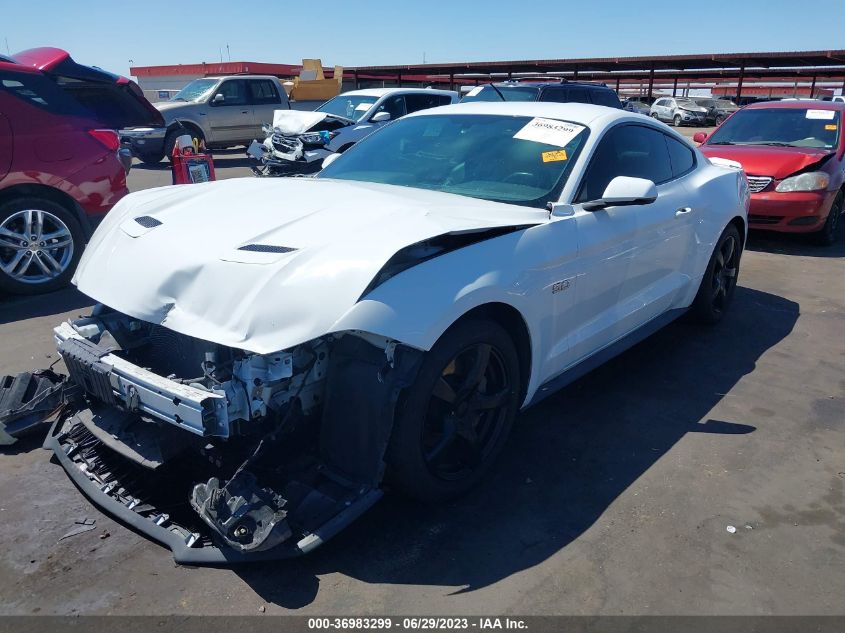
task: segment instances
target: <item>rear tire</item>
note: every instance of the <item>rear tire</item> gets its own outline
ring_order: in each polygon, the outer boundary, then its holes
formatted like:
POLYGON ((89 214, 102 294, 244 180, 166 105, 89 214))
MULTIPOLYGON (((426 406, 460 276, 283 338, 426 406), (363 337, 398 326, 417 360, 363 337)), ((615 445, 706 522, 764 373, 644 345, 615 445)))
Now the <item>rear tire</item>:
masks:
POLYGON ((429 502, 446 500, 463 494, 477 484, 488 472, 505 443, 520 405, 521 379, 517 352, 512 340, 504 328, 494 321, 470 319, 459 323, 446 332, 425 356, 415 381, 405 392, 399 404, 387 455, 389 481, 409 496, 429 502))
POLYGON ((11 293, 31 295, 49 292, 67 285, 73 275, 85 244, 85 236, 79 223, 74 214, 58 203, 47 199, 29 197, 12 200, 0 205, 0 289, 11 293))
POLYGON ((734 225, 730 224, 723 232, 717 242, 706 269, 697 294, 690 309, 690 315, 698 322, 710 325, 718 323, 723 317, 733 299, 739 272, 742 244, 739 232, 734 225))
POLYGON ((825 224, 821 230, 813 234, 814 241, 821 246, 832 246, 837 240, 841 217, 843 210, 843 204, 845 204, 845 195, 841 190, 834 199, 827 217, 825 224))

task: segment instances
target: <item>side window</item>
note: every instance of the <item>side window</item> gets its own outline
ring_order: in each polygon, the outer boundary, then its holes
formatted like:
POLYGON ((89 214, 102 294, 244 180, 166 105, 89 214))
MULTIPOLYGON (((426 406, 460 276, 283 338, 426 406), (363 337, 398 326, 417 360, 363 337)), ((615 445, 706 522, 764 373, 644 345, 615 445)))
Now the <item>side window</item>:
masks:
POLYGON ((591 91, 592 102, 597 105, 619 108, 620 104, 618 97, 612 90, 599 89, 591 91))
POLYGON ((649 179, 658 185, 673 178, 669 154, 663 133, 649 127, 637 125, 620 125, 609 130, 600 142, 588 166, 575 201, 584 202, 601 198, 609 182, 617 176, 626 176, 649 179))
POLYGON ((674 138, 664 135, 668 149, 672 168, 673 177, 678 177, 692 170, 695 165, 695 155, 691 148, 674 138))
POLYGON ((549 102, 556 102, 563 103, 568 102, 567 94, 564 89, 556 87, 549 87, 541 92, 540 101, 549 102))
POLYGON ((276 87, 271 80, 249 80, 248 83, 251 103, 256 105, 263 104, 275 104, 279 103, 279 95, 276 87))
POLYGON ((246 92, 245 88, 246 81, 242 80, 228 80, 223 82, 217 90, 215 96, 221 93, 224 97, 224 102, 215 104, 216 106, 241 106, 247 104, 246 92))
POLYGON ((583 88, 574 87, 570 87, 568 90, 567 101, 575 103, 592 103, 590 98, 587 90, 583 88))
POLYGON ((442 95, 428 94, 408 94, 404 96, 405 103, 407 108, 407 113, 410 113, 443 105, 449 104, 451 101, 449 98, 442 95))
POLYGON ((655 106, 661 106, 665 105, 665 100, 663 99, 659 99, 652 104, 655 106))
POLYGON ((391 120, 394 120, 406 114, 405 98, 401 95, 387 98, 378 108, 377 112, 387 111, 391 116, 391 120))

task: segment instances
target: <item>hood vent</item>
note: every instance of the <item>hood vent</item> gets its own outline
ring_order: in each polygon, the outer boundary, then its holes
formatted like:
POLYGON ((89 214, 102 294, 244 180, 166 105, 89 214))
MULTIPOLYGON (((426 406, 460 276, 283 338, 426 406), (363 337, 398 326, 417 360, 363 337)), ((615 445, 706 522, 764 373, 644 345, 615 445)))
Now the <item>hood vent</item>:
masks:
POLYGON ((287 247, 274 245, 260 244, 248 244, 238 248, 237 250, 258 253, 279 254, 290 253, 298 249, 287 247))
POLYGON ((162 222, 151 216, 144 215, 134 218, 136 222, 145 228, 150 229, 160 226, 162 222))

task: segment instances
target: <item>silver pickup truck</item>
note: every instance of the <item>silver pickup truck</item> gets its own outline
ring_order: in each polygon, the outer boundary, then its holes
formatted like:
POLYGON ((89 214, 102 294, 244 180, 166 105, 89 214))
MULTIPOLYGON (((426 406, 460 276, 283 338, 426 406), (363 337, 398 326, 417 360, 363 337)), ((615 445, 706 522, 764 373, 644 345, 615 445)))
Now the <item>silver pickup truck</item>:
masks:
POLYGON ((203 141, 210 148, 221 148, 249 144, 254 138, 263 138, 262 125, 272 123, 275 110, 291 108, 286 93, 278 78, 272 76, 250 75, 200 78, 192 81, 168 101, 153 104, 161 113, 165 122, 165 127, 140 127, 120 130, 121 143, 146 164, 155 164, 171 154, 175 140, 179 135, 187 133, 203 141))

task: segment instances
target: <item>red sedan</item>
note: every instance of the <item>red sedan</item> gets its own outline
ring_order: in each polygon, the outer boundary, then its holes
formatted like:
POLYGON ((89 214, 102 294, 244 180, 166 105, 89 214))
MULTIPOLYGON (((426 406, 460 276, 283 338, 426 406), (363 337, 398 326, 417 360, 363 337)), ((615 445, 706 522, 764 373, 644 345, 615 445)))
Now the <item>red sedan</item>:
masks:
POLYGON ((71 278, 83 249, 97 223, 127 193, 126 178, 129 157, 119 155, 120 140, 115 130, 132 125, 156 123, 162 119, 134 83, 101 70, 76 64, 65 51, 53 48, 39 48, 19 53, 12 58, 0 56, 0 291, 30 294, 45 292, 65 285, 71 278))
POLYGON ((820 101, 782 101, 752 104, 735 113, 709 136, 703 133, 695 134, 694 141, 703 143, 699 148, 708 157, 726 159, 740 163, 746 172, 751 194, 749 228, 814 234, 818 242, 825 245, 834 243, 845 196, 845 141, 841 129, 845 104, 820 101))

